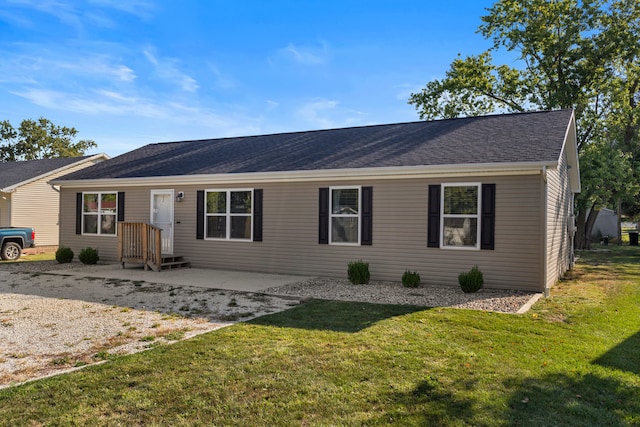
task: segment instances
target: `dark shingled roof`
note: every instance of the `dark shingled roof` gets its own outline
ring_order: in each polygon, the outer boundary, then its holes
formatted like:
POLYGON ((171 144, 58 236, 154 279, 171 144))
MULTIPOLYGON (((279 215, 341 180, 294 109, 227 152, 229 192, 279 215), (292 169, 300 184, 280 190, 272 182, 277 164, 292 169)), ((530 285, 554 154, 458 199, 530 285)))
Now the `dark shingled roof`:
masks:
POLYGON ((56 170, 80 161, 88 157, 88 156, 83 157, 65 158, 44 159, 25 161, 16 161, 0 163, 0 189, 10 187, 21 183, 42 175, 45 175, 56 170))
POLYGON ((558 162, 572 113, 571 109, 553 111, 511 114, 335 129, 254 136, 150 144, 80 171, 64 176, 60 180, 119 178, 287 171, 297 171, 433 165, 453 165, 481 163, 544 162, 558 162))

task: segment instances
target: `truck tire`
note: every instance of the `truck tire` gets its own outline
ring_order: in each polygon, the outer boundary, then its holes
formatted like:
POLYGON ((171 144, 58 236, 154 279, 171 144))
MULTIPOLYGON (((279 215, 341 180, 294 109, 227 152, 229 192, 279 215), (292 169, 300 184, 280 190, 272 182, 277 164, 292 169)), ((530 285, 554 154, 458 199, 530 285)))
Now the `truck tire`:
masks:
POLYGON ((8 242, 3 245, 1 250, 0 257, 4 260, 16 260, 20 258, 22 251, 22 247, 18 243, 12 242, 8 242))

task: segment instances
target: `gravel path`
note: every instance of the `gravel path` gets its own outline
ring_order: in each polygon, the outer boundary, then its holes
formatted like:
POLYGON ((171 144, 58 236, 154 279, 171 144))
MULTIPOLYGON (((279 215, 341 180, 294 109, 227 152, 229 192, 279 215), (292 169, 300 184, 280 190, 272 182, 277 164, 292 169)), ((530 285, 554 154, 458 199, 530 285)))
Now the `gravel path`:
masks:
POLYGON ((532 301, 537 299, 541 295, 528 292, 503 290, 483 289, 475 293, 467 294, 457 287, 433 286, 423 286, 416 288, 407 288, 398 283, 390 282, 371 282, 365 285, 354 285, 345 280, 317 278, 309 280, 266 290, 265 292, 274 294, 316 298, 377 303, 404 304, 432 307, 450 307, 510 313, 519 313, 527 309, 532 301))

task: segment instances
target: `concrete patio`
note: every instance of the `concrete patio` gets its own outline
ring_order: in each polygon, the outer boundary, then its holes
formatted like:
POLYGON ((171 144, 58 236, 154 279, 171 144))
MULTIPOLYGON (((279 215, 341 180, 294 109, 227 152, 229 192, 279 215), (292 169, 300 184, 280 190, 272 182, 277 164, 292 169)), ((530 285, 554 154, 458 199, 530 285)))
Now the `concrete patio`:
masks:
POLYGON ((158 282, 171 285, 184 286, 192 286, 213 289, 218 289, 245 292, 259 292, 265 289, 298 282, 312 278, 307 276, 301 276, 259 273, 192 268, 159 271, 145 270, 141 267, 128 265, 123 269, 120 264, 106 264, 87 267, 67 269, 55 269, 55 274, 85 277, 94 277, 116 279, 124 279, 133 281, 158 282))

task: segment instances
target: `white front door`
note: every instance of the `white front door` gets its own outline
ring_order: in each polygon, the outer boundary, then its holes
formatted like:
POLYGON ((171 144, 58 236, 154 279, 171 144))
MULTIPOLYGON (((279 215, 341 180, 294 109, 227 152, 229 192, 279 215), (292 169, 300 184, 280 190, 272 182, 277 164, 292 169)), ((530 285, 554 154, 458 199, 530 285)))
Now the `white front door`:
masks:
POLYGON ((162 255, 173 255, 173 234, 174 212, 174 194, 173 190, 151 190, 151 207, 150 220, 151 224, 161 229, 162 243, 162 255))

